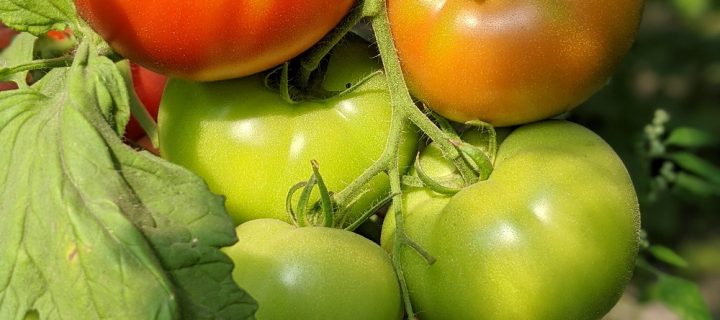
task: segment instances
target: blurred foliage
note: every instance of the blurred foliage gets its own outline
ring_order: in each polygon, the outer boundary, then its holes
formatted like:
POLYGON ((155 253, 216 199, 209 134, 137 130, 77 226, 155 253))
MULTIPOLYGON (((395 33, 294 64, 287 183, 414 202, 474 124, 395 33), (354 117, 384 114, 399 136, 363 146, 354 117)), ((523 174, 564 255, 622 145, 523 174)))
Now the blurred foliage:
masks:
MULTIPOLYGON (((634 46, 608 85, 572 114, 573 119, 590 127, 603 137, 615 148, 626 163, 635 183, 640 198, 644 229, 648 231, 650 241, 676 248, 685 241, 710 238, 720 233, 720 196, 712 192, 699 192, 688 187, 670 184, 667 190, 658 190, 656 177, 662 175, 661 170, 674 170, 674 174, 695 179, 688 183, 696 183, 696 176, 677 171, 677 166, 662 165, 666 162, 648 156, 649 148, 645 127, 655 119, 657 109, 664 109, 670 117, 664 124, 668 132, 675 128, 691 128, 690 134, 698 133, 697 139, 708 139, 714 142, 710 145, 704 142, 686 152, 703 160, 706 165, 720 166, 720 147, 714 138, 720 137, 720 2, 713 0, 647 0, 644 19, 634 46)), ((687 130, 681 129, 681 134, 688 134, 687 130)))

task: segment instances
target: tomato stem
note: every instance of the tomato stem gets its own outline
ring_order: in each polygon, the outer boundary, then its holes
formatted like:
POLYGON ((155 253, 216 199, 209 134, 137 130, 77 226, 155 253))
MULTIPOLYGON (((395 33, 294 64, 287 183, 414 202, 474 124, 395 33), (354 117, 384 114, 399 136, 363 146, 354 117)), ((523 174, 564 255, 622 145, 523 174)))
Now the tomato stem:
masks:
POLYGON ((72 63, 74 59, 74 55, 64 56, 55 58, 34 60, 30 62, 12 66, 3 68, 0 68, 0 78, 4 78, 10 75, 21 72, 34 70, 45 69, 49 69, 61 67, 69 67, 72 63))
POLYGON ((282 67, 281 71, 280 88, 280 93, 283 100, 290 104, 294 104, 295 103, 290 93, 289 69, 289 63, 285 62, 282 67))
POLYGON ((301 194, 300 198, 298 202, 298 206, 296 215, 297 225, 299 227, 304 227, 306 224, 306 215, 308 203, 312 190, 317 182, 315 174, 312 174, 308 181, 307 181, 301 194))
POLYGON ((130 63, 129 60, 126 59, 116 63, 116 66, 122 75, 128 89, 130 106, 130 111, 133 116, 146 134, 155 148, 159 147, 159 140, 157 127, 157 123, 150 114, 147 108, 143 104, 137 95, 136 91, 134 89, 130 63))
POLYGON ((290 188, 287 194, 286 199, 286 211, 289 216, 290 220, 292 221, 295 226, 299 226, 298 223, 296 213, 293 208, 292 198, 295 193, 299 190, 305 187, 307 183, 305 180, 301 182, 297 183, 290 188))
POLYGON ((331 51, 363 17, 363 1, 360 1, 338 25, 333 31, 326 36, 307 53, 301 57, 298 83, 303 88, 308 88, 312 74, 320 65, 322 61, 331 51))
POLYGON ((435 180, 431 177, 426 174, 422 167, 419 154, 416 157, 414 165, 419 179, 422 181, 423 185, 428 188, 435 192, 446 195, 453 195, 459 192, 462 188, 451 187, 443 185, 435 180))
POLYGON ((479 181, 483 181, 488 179, 493 170, 493 164, 490 158, 490 155, 487 154, 480 148, 463 141, 458 141, 460 142, 456 142, 456 147, 460 150, 463 157, 473 168, 473 169, 478 175, 479 181))
POLYGON ((334 223, 334 212, 329 192, 319 171, 319 165, 316 160, 312 160, 311 163, 313 170, 314 175, 316 179, 319 192, 320 192, 322 212, 324 217, 324 227, 333 227, 334 223))
POLYGON ((465 180, 471 180, 474 175, 471 168, 464 162, 459 153, 450 142, 450 137, 442 130, 419 109, 418 109, 408 91, 392 36, 386 8, 383 6, 372 20, 372 24, 375 35, 382 60, 388 80, 389 89, 394 109, 401 113, 420 129, 429 137, 439 145, 445 157, 452 160, 465 180))
POLYGON ((395 269, 400 287, 406 313, 409 319, 414 318, 414 313, 410 296, 399 254, 402 246, 406 244, 405 239, 403 206, 402 199, 402 187, 400 181, 400 169, 396 160, 390 167, 388 172, 390 181, 391 191, 395 196, 393 199, 394 211, 387 214, 393 214, 396 220, 395 240, 393 246, 392 262, 395 269))
POLYGON ((436 262, 436 258, 433 257, 426 249, 416 242, 406 236, 402 236, 402 244, 409 246, 411 248, 424 259, 427 264, 430 265, 434 264, 436 262))
POLYGON ((386 197, 376 202, 371 208, 367 210, 357 219, 353 223, 346 227, 343 229, 349 231, 354 231, 379 210, 384 206, 392 201, 396 194, 391 194, 386 197))

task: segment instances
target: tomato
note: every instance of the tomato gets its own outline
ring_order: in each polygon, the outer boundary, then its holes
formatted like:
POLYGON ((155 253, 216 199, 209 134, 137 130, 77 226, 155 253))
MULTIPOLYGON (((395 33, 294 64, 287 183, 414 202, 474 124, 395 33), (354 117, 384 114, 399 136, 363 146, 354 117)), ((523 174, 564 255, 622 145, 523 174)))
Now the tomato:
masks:
MULTIPOLYGON (((581 126, 566 121, 547 121, 521 127, 513 131, 500 145, 492 174, 488 180, 469 186, 453 196, 443 196, 424 189, 408 189, 403 197, 406 233, 438 260, 430 266, 410 249, 405 247, 398 252, 414 306, 421 319, 599 319, 617 302, 632 273, 638 248, 640 222, 637 196, 625 167, 613 150, 598 136, 581 126)), ((432 144, 420 159, 425 173, 436 177, 454 174, 451 166, 441 158, 438 148, 432 144)), ((392 249, 395 226, 394 216, 389 214, 383 226, 382 243, 387 250, 392 249)))
POLYGON ((273 67, 294 57, 317 42, 338 23, 353 5, 354 0, 333 0, 199 1, 155 0, 150 2, 143 0, 75 0, 78 12, 117 52, 135 62, 159 73, 202 81, 226 79, 248 75, 273 67))
MULTIPOLYGON (((288 103, 275 91, 266 88, 260 75, 220 82, 200 83, 171 79, 166 87, 159 113, 160 152, 163 157, 193 171, 205 179, 213 191, 227 196, 226 206, 236 224, 259 218, 273 218, 288 221, 285 206, 286 195, 291 186, 301 181, 306 181, 312 173, 310 160, 318 160, 323 178, 331 191, 339 191, 352 181, 379 158, 385 147, 389 131, 392 109, 384 75, 376 74, 351 91, 323 100, 288 103)), ((379 69, 378 61, 372 58, 376 54, 364 41, 345 41, 338 47, 329 62, 324 84, 326 90, 341 91, 379 69)), ((387 176, 382 175, 373 179, 365 194, 356 202, 345 221, 350 223, 352 218, 390 191, 387 176)), ((414 153, 417 135, 414 130, 406 129, 401 150, 400 165, 408 165, 414 153)))
POLYGON ((550 117, 572 109, 585 100, 606 83, 614 69, 631 46, 641 17, 644 0, 568 0, 550 1, 530 0, 496 1, 446 0, 388 0, 388 13, 395 42, 405 75, 412 93, 439 114, 456 121, 482 120, 497 126, 520 124, 550 117))
MULTIPOLYGON (((0 52, 10 45, 15 36, 17 32, 0 23, 0 52)), ((18 88, 18 86, 15 82, 11 81, 0 81, 0 91, 13 90, 18 88)))
MULTIPOLYGON (((133 87, 139 99, 154 119, 157 119, 158 110, 165 85, 167 81, 167 77, 142 67, 134 63, 131 63, 131 68, 133 87)), ((126 128, 125 135, 126 139, 133 141, 138 140, 144 136, 145 132, 135 118, 132 116, 126 128)))
POLYGON ((279 220, 269 219, 260 219, 242 224, 235 229, 239 240, 234 246, 222 249, 234 262, 233 279, 254 298, 258 301, 259 309, 256 315, 259 319, 400 319, 402 314, 400 290, 393 266, 387 254, 376 244, 354 233, 338 229, 319 227, 297 228, 279 220))
POLYGON ((9 28, 0 22, 0 52, 4 49, 9 46, 12 41, 17 33, 16 31, 10 28, 9 28))

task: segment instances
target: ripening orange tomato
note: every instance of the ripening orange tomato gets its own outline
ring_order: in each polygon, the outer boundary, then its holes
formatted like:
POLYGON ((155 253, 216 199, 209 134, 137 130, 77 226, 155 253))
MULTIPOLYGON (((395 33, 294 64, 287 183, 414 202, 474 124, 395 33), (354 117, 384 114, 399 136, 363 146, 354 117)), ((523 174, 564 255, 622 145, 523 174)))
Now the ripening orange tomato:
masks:
POLYGON ((606 83, 617 65, 630 48, 641 18, 643 0, 516 0, 494 1, 454 0, 388 0, 388 13, 397 49, 411 93, 439 114, 456 121, 482 120, 497 126, 521 124, 550 117, 568 111, 583 102, 606 83))

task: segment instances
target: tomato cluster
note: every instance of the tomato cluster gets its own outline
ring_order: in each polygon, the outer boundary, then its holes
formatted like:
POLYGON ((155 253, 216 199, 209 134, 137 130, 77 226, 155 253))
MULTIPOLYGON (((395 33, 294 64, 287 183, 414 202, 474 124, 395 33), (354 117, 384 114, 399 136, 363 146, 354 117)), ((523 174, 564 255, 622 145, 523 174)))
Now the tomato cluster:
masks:
MULTIPOLYGON (((324 183, 331 191, 341 191, 382 157, 389 136, 399 135, 395 166, 406 172, 421 140, 416 128, 407 125, 393 132, 394 97, 376 53, 368 43, 350 35, 336 46, 317 72, 314 85, 300 86, 300 100, 291 95, 291 80, 275 76, 290 69, 267 71, 299 55, 326 35, 352 7, 352 0, 188 2, 121 0, 75 0, 79 12, 117 52, 148 68, 171 77, 165 86, 164 77, 134 68, 136 91, 153 113, 159 103, 158 125, 161 156, 202 176, 212 191, 226 196, 226 209, 237 226, 238 243, 223 250, 235 261, 234 280, 259 301, 258 318, 399 319, 402 315, 401 291, 394 267, 402 269, 410 301, 421 319, 509 318, 516 319, 598 319, 617 302, 632 273, 639 240, 639 210, 635 191, 622 161, 602 139, 580 125, 548 118, 576 107, 602 86, 631 45, 643 8, 643 0, 536 1, 387 0, 387 11, 397 54, 411 94, 442 117, 461 123, 478 119, 496 126, 515 125, 497 149, 477 146, 494 168, 487 180, 462 186, 458 193, 440 192, 427 181, 468 181, 435 143, 427 145, 410 175, 399 201, 393 203, 382 227, 381 246, 348 231, 324 227, 300 227, 291 209, 300 204, 287 194, 313 173, 311 159, 320 163, 324 183), (422 258, 407 239, 417 242, 436 262, 422 258), (404 235, 396 235, 396 217, 404 217, 404 235)), ((388 175, 377 175, 366 183, 363 192, 337 210, 336 227, 347 227, 391 193, 388 175)), ((322 190, 309 196, 311 204, 324 195, 322 190)), ((472 131, 462 139, 472 142, 479 133, 472 131)), ((128 126, 128 134, 135 138, 138 130, 128 126)), ((466 153, 465 165, 477 166, 466 153)), ((318 210, 312 204, 300 209, 318 210)))

